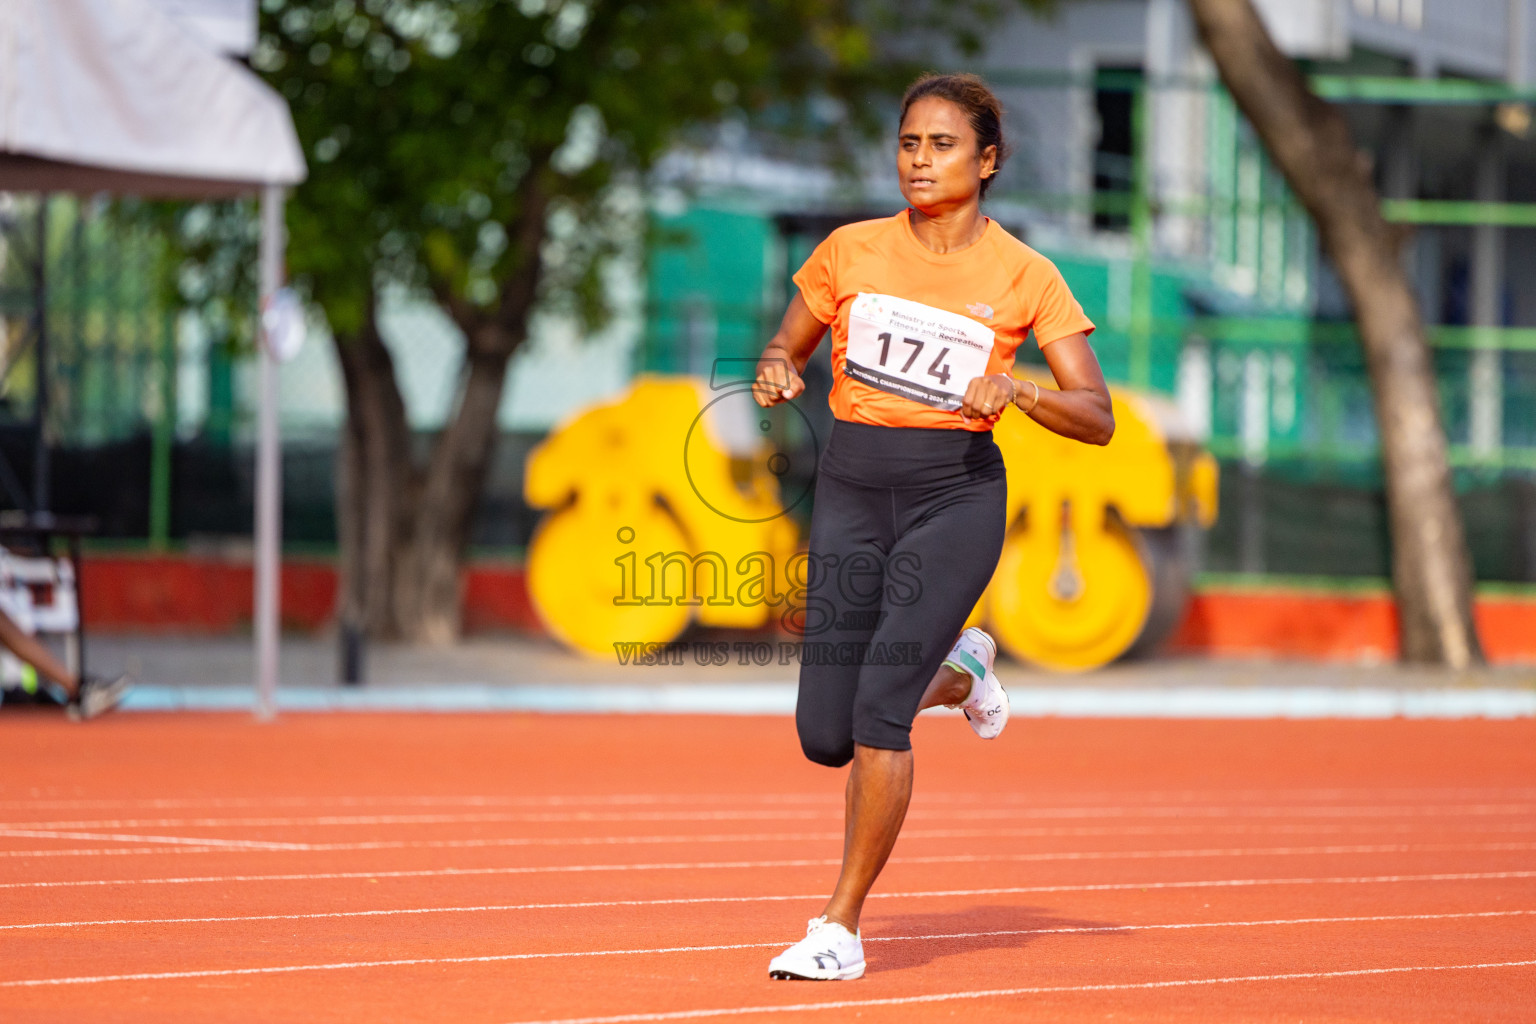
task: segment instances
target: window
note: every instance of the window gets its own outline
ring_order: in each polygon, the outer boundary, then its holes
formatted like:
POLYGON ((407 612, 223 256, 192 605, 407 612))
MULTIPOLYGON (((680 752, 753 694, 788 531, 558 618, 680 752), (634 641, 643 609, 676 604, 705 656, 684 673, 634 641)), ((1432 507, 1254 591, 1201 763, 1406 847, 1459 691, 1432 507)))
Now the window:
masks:
POLYGON ((1129 229, 1132 194, 1135 181, 1135 123, 1136 95, 1142 84, 1143 72, 1139 66, 1102 66, 1096 70, 1094 103, 1098 124, 1098 135, 1093 154, 1094 228, 1101 230, 1124 231, 1129 229))

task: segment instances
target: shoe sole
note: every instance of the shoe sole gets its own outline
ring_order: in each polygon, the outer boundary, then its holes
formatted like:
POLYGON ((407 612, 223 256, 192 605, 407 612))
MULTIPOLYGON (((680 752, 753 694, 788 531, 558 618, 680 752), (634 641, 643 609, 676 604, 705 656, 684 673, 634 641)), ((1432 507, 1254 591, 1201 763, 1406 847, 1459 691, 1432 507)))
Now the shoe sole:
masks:
POLYGON ((775 980, 819 981, 856 980, 863 975, 866 965, 862 962, 858 964, 824 976, 804 975, 795 973, 784 969, 770 970, 769 975, 770 979, 775 980))

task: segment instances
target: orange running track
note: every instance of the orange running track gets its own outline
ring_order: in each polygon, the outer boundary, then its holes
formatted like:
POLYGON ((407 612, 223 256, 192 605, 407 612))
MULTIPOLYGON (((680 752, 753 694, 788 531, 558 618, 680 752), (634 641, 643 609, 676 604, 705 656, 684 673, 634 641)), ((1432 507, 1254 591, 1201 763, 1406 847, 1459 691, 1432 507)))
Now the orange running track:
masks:
POLYGON ((836 876, 844 775, 801 760, 788 718, 482 715, 292 714, 265 726, 240 715, 122 713, 80 727, 41 713, 5 713, 0 732, 0 1021, 401 1021, 463 1022, 732 1020, 791 1021, 1530 1021, 1536 1014, 1536 728, 1532 721, 1241 721, 1017 720, 997 743, 979 742, 957 718, 923 718, 916 731, 918 784, 907 828, 865 912, 867 976, 848 984, 770 982, 766 960, 802 933, 836 876))

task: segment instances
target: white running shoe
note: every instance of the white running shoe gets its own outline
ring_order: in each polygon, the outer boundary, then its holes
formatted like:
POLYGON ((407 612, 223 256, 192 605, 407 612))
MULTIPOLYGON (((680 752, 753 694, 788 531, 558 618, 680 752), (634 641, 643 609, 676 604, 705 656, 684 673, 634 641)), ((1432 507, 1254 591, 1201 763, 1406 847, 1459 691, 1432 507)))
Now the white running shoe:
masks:
POLYGON ((776 980, 853 980, 863 976, 865 965, 860 935, 850 933, 843 925, 828 921, 824 915, 808 921, 807 936, 770 961, 769 977, 776 980))
POLYGON ((997 647, 989 634, 979 628, 971 627, 963 631, 943 665, 972 677, 972 689, 966 700, 956 706, 963 711, 972 730, 982 739, 994 739, 1004 730, 1010 714, 1009 697, 993 671, 997 647))
POLYGON ((116 708, 122 701, 133 686, 129 675, 123 674, 110 679, 90 676, 83 677, 74 698, 66 705, 66 713, 70 719, 78 721, 91 719, 116 708))

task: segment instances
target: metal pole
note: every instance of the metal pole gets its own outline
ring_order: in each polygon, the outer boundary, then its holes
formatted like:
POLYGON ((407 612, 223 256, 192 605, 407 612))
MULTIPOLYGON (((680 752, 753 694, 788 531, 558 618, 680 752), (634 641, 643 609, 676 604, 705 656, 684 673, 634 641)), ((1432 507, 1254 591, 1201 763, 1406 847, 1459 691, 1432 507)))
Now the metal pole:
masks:
POLYGON ((365 676, 365 659, 366 639, 364 631, 355 623, 348 621, 342 621, 340 629, 341 655, 341 683, 350 686, 362 686, 365 676))
MULTIPOLYGON (((259 406, 256 463, 255 526, 255 579, 254 612, 255 617, 257 717, 270 720, 275 714, 278 677, 278 598, 281 515, 280 441, 278 422, 278 371, 276 357, 268 345, 263 331, 259 331, 259 406)), ((261 197, 260 292, 263 311, 282 284, 285 244, 283 210, 284 196, 281 186, 264 186, 261 197)))
POLYGON ((49 244, 48 212, 51 198, 47 192, 39 196, 36 214, 37 245, 34 270, 35 334, 35 391, 33 413, 34 453, 32 507, 34 513, 49 512, 51 486, 47 426, 49 406, 50 359, 47 272, 49 244))
POLYGON ((73 206, 72 236, 74 281, 71 290, 71 333, 68 357, 60 360, 59 368, 68 378, 65 393, 68 397, 75 429, 86 436, 91 436, 91 425, 86 421, 85 409, 89 408, 85 393, 86 376, 82 369, 89 347, 86 338, 90 300, 90 271, 85 224, 87 213, 87 201, 76 196, 73 206))
MULTIPOLYGON (((1475 345, 1469 365, 1467 384, 1469 392, 1469 443, 1476 459, 1492 461, 1500 455, 1504 409, 1502 356, 1496 331, 1502 324, 1502 293, 1505 275, 1505 251, 1503 229, 1490 223, 1474 226, 1470 279, 1470 320, 1474 328, 1492 329, 1474 331, 1475 345)), ((1505 149, 1498 128, 1486 125, 1478 142, 1474 187, 1477 200, 1492 203, 1503 199, 1505 184, 1505 149)))
POLYGON ((176 394, 177 344, 175 314, 166 310, 162 318, 157 375, 154 379, 153 392, 158 398, 152 437, 150 484, 149 535, 151 550, 162 551, 168 549, 171 517, 171 477, 177 407, 176 394))
POLYGON ((1140 389, 1151 389, 1153 361, 1151 244, 1152 222, 1150 198, 1149 161, 1152 145, 1148 130, 1148 83, 1143 79, 1132 94, 1132 198, 1130 220, 1133 253, 1131 314, 1129 337, 1129 377, 1132 384, 1140 389))

